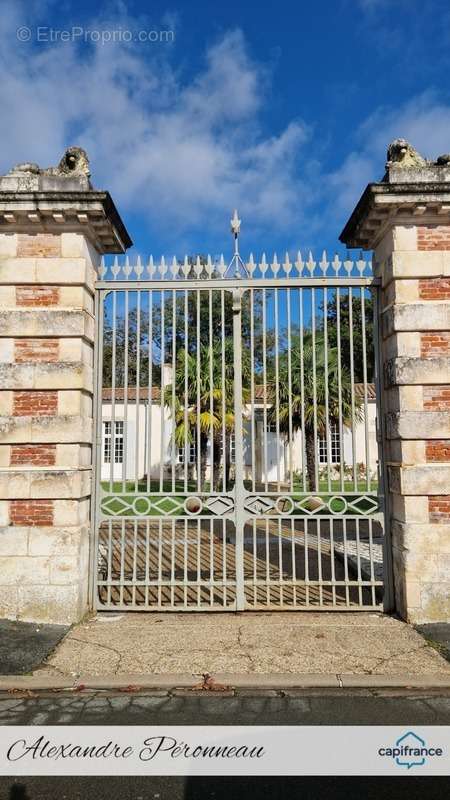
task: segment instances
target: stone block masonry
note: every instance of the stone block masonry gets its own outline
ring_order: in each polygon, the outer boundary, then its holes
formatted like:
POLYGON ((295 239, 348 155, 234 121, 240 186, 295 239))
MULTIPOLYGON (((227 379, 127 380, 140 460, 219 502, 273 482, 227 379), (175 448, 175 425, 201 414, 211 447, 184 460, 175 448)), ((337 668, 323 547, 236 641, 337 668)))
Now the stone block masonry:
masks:
POLYGON ((86 415, 82 423, 92 429, 92 390, 93 336, 83 329, 68 340, 79 349, 90 372, 80 372, 80 362, 67 363, 64 352, 67 347, 64 322, 77 312, 92 318, 95 267, 98 256, 82 234, 62 233, 58 235, 18 235, 17 240, 17 258, 33 259, 35 269, 46 260, 56 258, 65 284, 55 285, 62 278, 56 269, 52 285, 31 284, 10 286, 12 255, 0 260, 0 278, 2 296, 10 302, 1 309, 8 319, 2 340, 2 386, 0 436, 0 492, 3 522, 0 539, 19 533, 21 552, 3 554, 0 543, 0 615, 30 620, 67 623, 79 619, 88 607, 88 589, 89 537, 87 533, 88 507, 81 520, 78 507, 89 502, 91 458, 81 460, 82 428, 74 429, 70 445, 79 449, 69 464, 62 464, 58 448, 65 439, 64 426, 68 415, 74 423, 81 406, 73 405, 73 393, 83 393, 86 415), (58 538, 60 528, 61 504, 72 503, 75 514, 64 522, 77 542, 77 557, 68 574, 71 579, 61 582, 58 552, 42 557, 36 550, 36 536, 30 532, 43 530, 47 539, 49 529, 58 538), (80 291, 67 301, 71 262, 74 254, 85 262, 85 279, 80 291), (47 314, 59 314, 60 328, 56 335, 48 336, 47 314), (1 275, 3 265, 7 283, 1 275), (50 589, 51 603, 46 601, 50 589), (65 256, 68 246, 71 256, 65 256))
POLYGON ((130 240, 108 195, 93 190, 85 176, 79 178, 53 177, 52 192, 40 192, 39 200, 29 193, 29 176, 19 191, 10 191, 11 178, 0 179, 0 616, 38 622, 68 623, 78 621, 89 608, 89 560, 91 537, 90 499, 91 493, 93 398, 94 297, 97 266, 103 252, 122 252, 130 240))
POLYGON ((413 622, 450 621, 450 256, 450 170, 448 164, 439 165, 423 162, 407 143, 400 140, 389 149, 387 171, 382 183, 369 185, 340 237, 346 244, 374 250, 375 275, 381 282, 381 353, 384 377, 382 404, 385 412, 385 434, 384 449, 388 463, 387 510, 386 526, 393 569, 394 607, 403 618, 413 622))

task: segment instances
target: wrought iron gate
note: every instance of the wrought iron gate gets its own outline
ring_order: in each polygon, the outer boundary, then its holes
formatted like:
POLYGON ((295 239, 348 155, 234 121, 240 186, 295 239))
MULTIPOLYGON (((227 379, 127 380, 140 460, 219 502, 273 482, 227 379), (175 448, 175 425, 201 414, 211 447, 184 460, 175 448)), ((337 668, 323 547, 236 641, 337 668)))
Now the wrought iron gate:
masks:
POLYGON ((147 610, 374 609, 382 604, 386 555, 383 527, 383 471, 377 449, 377 287, 368 261, 338 260, 290 259, 243 263, 237 251, 237 234, 235 253, 229 266, 210 258, 147 264, 102 266, 97 289, 97 341, 95 541, 92 568, 93 601, 97 608, 147 610))

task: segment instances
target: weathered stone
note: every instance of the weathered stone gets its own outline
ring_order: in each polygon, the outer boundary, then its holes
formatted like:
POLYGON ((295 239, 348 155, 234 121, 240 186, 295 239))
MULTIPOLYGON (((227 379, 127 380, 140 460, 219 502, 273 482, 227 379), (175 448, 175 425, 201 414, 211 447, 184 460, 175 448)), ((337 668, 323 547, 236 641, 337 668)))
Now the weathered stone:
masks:
POLYGON ((433 163, 424 160, 405 140, 396 140, 389 149, 387 171, 382 183, 368 186, 340 237, 348 245, 374 249, 374 270, 382 285, 382 330, 381 355, 383 364, 386 449, 390 461, 388 486, 396 610, 407 620, 417 622, 450 620, 450 464, 448 460, 450 433, 450 217, 450 168, 447 156, 433 163))
POLYGON ((90 518, 94 316, 96 270, 103 252, 122 252, 131 242, 108 194, 91 189, 85 153, 75 148, 67 150, 58 167, 43 170, 35 165, 23 164, 0 180, 0 384, 0 526, 0 592, 0 611, 9 617, 39 622, 71 623, 86 612, 87 601, 90 518))
POLYGON ((441 251, 436 251, 428 252, 413 250, 401 250, 393 252, 390 258, 386 263, 386 267, 384 271, 385 282, 389 282, 396 279, 416 280, 420 278, 428 278, 434 276, 446 276, 450 275, 450 261, 447 254, 441 251))
POLYGON ((91 452, 90 441, 89 444, 84 444, 79 443, 73 444, 56 444, 56 452, 55 465, 59 467, 73 468, 80 467, 86 467, 90 466, 91 460, 91 452))
POLYGON ((386 414, 387 438, 416 439, 440 439, 446 437, 450 430, 450 411, 405 411, 401 412, 386 414))
POLYGON ((81 500, 60 499, 54 501, 54 523, 55 527, 61 526, 66 527, 71 525, 80 526, 86 524, 89 520, 89 499, 81 500))
POLYGON ((385 358, 389 360, 398 356, 403 357, 421 357, 421 332, 401 332, 394 335, 390 334, 388 338, 384 341, 384 348, 385 358))
POLYGON ((16 587, 8 586, 0 586, 0 618, 11 619, 16 618, 18 606, 18 590, 16 587))
POLYGON ((54 527, 42 527, 30 528, 28 534, 28 551, 31 556, 70 556, 77 557, 81 549, 88 547, 89 529, 87 525, 81 526, 58 527, 56 530, 54 527))
POLYGON ((18 587, 16 612, 14 616, 21 620, 44 623, 63 624, 69 624, 81 618, 85 612, 87 601, 87 582, 82 584, 58 586, 46 584, 45 586, 32 586, 18 587))
POLYGON ((385 405, 388 413, 417 411, 423 411, 423 393, 417 386, 401 385, 394 385, 384 389, 384 393, 385 405))
POLYGON ((418 624, 428 622, 436 622, 450 619, 450 583, 447 581, 443 583, 433 581, 431 582, 421 581, 421 606, 414 615, 413 621, 418 624))
POLYGON ((422 385, 443 384, 450 383, 450 357, 437 357, 425 359, 411 357, 395 357, 385 362, 385 376, 386 386, 401 385, 422 385))
MULTIPOLYGON (((383 328, 383 334, 386 338, 397 332, 405 331, 413 333, 414 332, 433 330, 441 331, 450 329, 450 303, 434 302, 425 303, 417 302, 408 304, 397 304, 384 311, 382 316, 383 328)), ((416 355, 412 351, 409 355, 416 355)))
MULTIPOLYGON (((0 527, 0 557, 26 555, 28 551, 28 528, 10 527, 0 527)), ((0 586, 2 582, 2 578, 0 574, 0 586)))
POLYGON ((391 524, 391 534, 394 546, 400 549, 410 550, 412 553, 419 552, 428 552, 438 554, 442 553, 442 540, 447 538, 450 544, 450 524, 446 525, 434 524, 429 522, 423 523, 401 522, 397 520, 393 520, 391 524))
POLYGON ((9 585, 24 586, 40 585, 46 587, 49 583, 49 559, 44 557, 35 557, 31 558, 27 555, 19 556, 17 555, 13 556, 9 555, 8 557, 0 557, 0 579, 3 586, 9 585))
POLYGON ((426 465, 406 466, 389 466, 389 484, 391 491, 401 494, 408 495, 442 495, 448 492, 450 485, 450 465, 436 464, 424 464, 426 465))
POLYGON ((426 451, 426 443, 422 440, 413 440, 391 439, 388 443, 388 457, 390 463, 397 462, 398 465, 412 465, 424 463, 426 460, 425 449, 426 451))
POLYGON ((20 472, 9 469, 0 472, 0 498, 4 499, 39 498, 73 498, 84 497, 90 494, 90 469, 78 470, 35 469, 23 467, 20 472))
POLYGON ((0 237, 0 266, 3 259, 10 257, 15 257, 17 253, 17 234, 15 233, 4 234, 4 235, 0 237))
POLYGON ((93 369, 82 362, 67 363, 59 361, 55 363, 0 364, 0 383, 7 389, 23 390, 28 389, 83 389, 92 392, 93 384, 93 369))
POLYGON ((51 558, 50 563, 50 583, 53 585, 72 585, 77 583, 83 576, 81 572, 82 565, 80 561, 79 553, 73 556, 67 555, 59 555, 51 558))
POLYGON ((24 336, 78 336, 85 337, 88 341, 93 341, 94 330, 92 316, 85 311, 76 309, 64 309, 54 308, 20 310, 16 308, 8 310, 0 309, 0 324, 2 335, 7 337, 24 336))

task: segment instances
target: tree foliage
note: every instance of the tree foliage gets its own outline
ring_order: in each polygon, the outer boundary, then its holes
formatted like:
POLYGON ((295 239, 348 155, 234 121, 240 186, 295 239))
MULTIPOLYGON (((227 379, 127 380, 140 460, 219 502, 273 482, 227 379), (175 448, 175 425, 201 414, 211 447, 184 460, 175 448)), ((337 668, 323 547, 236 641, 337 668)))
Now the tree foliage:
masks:
MULTIPOLYGON (((350 374, 347 368, 339 362, 337 348, 326 346, 323 334, 317 333, 314 342, 312 335, 309 331, 304 338, 302 347, 299 338, 293 339, 290 360, 285 352, 281 358, 279 368, 279 381, 271 384, 271 398, 272 404, 268 417, 270 422, 276 423, 278 417, 280 431, 287 433, 302 430, 304 438, 308 487, 310 491, 318 490, 316 460, 317 441, 316 436, 324 437, 328 429, 333 425, 350 425, 352 416, 352 398, 350 374)), ((354 397, 353 404, 355 421, 361 418, 361 402, 354 397)))

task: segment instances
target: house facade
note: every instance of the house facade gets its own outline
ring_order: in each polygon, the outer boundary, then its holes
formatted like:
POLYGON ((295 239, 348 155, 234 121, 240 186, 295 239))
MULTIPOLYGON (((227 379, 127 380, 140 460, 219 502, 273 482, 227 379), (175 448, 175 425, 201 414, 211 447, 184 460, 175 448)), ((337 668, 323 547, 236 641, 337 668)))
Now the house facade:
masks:
MULTIPOLYGON (((173 462, 181 476, 187 468, 194 481, 197 476, 198 455, 195 441, 179 448, 174 441, 171 408, 161 404, 160 390, 154 386, 150 400, 146 388, 129 388, 103 389, 102 412, 101 481, 138 481, 146 478, 149 464, 151 480, 170 477, 173 462)), ((249 403, 244 406, 244 475, 249 479, 254 475, 256 482, 262 484, 284 484, 290 481, 292 471, 296 477, 301 477, 305 461, 304 444, 301 430, 294 431, 291 444, 288 435, 277 431, 277 424, 268 420, 270 404, 264 402, 263 386, 256 386, 253 406, 249 403), (255 470, 251 467, 254 458, 255 470)), ((318 436, 316 455, 319 473, 330 471, 331 477, 339 477, 342 462, 344 474, 352 475, 354 465, 368 465, 371 479, 376 480, 378 460, 375 390, 373 384, 366 384, 367 403, 364 403, 364 384, 355 384, 355 401, 360 404, 360 415, 353 428, 346 425, 329 425, 328 436, 318 436)), ((227 459, 233 468, 235 440, 232 434, 227 443, 227 459)), ((211 448, 208 442, 206 476, 208 481, 211 471, 211 448)))

